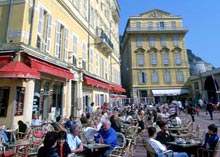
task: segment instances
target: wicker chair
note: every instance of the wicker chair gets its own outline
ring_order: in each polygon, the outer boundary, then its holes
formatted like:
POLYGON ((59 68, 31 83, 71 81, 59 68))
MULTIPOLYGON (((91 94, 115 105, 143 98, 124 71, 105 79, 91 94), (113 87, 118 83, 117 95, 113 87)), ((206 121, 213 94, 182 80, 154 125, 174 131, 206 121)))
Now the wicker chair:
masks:
POLYGON ((147 156, 150 157, 158 157, 168 155, 168 153, 172 153, 172 150, 167 150, 169 151, 159 153, 157 152, 156 151, 147 140, 144 139, 143 141, 143 145, 144 144, 147 151, 147 156))
POLYGON ((219 139, 214 150, 210 150, 203 148, 198 148, 197 151, 197 156, 201 157, 218 157, 218 154, 220 146, 220 139, 219 139), (202 156, 201 155, 202 153, 202 156))

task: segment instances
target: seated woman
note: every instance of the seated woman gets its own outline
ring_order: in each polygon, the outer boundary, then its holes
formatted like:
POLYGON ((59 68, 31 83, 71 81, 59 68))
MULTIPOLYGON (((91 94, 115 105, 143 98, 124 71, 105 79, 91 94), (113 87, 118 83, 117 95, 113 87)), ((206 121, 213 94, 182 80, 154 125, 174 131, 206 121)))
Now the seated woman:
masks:
POLYGON ((20 136, 19 134, 19 138, 23 138, 25 135, 27 128, 27 126, 23 121, 19 120, 18 123, 18 129, 20 136))
POLYGON ((37 157, 60 157, 59 154, 57 147, 57 137, 58 137, 56 132, 52 131, 53 132, 48 132, 45 137, 43 143, 45 145, 39 148, 37 157))
POLYGON ((212 151, 214 150, 219 139, 219 137, 217 133, 218 131, 218 127, 214 124, 210 124, 208 127, 208 131, 205 136, 205 141, 203 145, 202 146, 203 149, 199 148, 198 151, 198 152, 202 157, 202 152, 205 152, 204 149, 207 150, 206 153, 208 150, 210 155, 208 156, 207 154, 204 156, 211 157, 212 157, 214 152, 212 151))

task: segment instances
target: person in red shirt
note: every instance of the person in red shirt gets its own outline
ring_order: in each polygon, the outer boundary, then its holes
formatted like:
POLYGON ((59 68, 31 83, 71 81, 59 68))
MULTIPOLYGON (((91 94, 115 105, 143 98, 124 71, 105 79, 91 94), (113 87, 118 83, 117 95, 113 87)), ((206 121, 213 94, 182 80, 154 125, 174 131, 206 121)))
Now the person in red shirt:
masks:
POLYGON ((68 157, 72 156, 69 154, 71 154, 71 150, 66 140, 67 136, 66 132, 65 131, 61 131, 58 133, 57 146, 57 147, 60 157, 68 157))
POLYGON ((107 103, 105 101, 104 104, 101 106, 102 112, 106 112, 107 108, 107 103))

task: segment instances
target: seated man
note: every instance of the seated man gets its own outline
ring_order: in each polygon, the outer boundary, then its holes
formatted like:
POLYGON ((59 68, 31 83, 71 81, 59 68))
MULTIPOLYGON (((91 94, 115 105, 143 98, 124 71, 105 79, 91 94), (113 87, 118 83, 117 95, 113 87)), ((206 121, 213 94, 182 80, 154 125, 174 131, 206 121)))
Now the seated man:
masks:
POLYGON ((38 126, 42 125, 42 123, 38 118, 37 114, 33 114, 33 118, 31 122, 31 125, 34 126, 38 126))
POLYGON ((95 140, 98 143, 104 144, 108 144, 111 146, 105 150, 104 151, 101 156, 103 157, 107 157, 114 148, 114 147, 118 146, 118 143, 116 131, 111 127, 111 123, 109 119, 106 118, 102 120, 102 127, 99 131, 99 133, 95 140))
POLYGON ((173 142, 175 139, 170 133, 168 129, 168 127, 167 122, 163 121, 159 121, 161 122, 158 124, 161 130, 161 131, 158 132, 157 135, 156 139, 161 143, 165 145, 169 148, 169 145, 168 147, 167 142, 173 142))
MULTIPOLYGON (((205 149, 208 151, 209 151, 210 155, 210 157, 212 157, 214 152, 212 151, 214 150, 219 139, 219 137, 217 133, 218 131, 218 127, 214 124, 210 124, 208 127, 208 131, 205 136, 205 141, 203 145, 202 144, 203 149, 201 149, 199 147, 200 151, 199 149, 200 152, 199 153, 202 157, 202 152, 204 148, 205 149)), ((204 155, 206 156, 208 157, 208 155, 204 155)))
POLYGON ((155 139, 157 135, 156 130, 157 129, 153 127, 149 127, 148 130, 149 138, 147 140, 148 142, 158 154, 162 154, 160 156, 162 155, 163 157, 163 153, 167 153, 171 155, 169 156, 176 157, 188 157, 187 153, 183 152, 168 152, 167 148, 158 141, 156 140, 155 139))
POLYGON ((70 133, 67 134, 67 143, 68 143, 71 150, 71 154, 74 155, 76 153, 81 153, 83 150, 83 144, 81 140, 79 139, 78 135, 80 131, 80 126, 77 124, 73 125, 70 128, 70 133))

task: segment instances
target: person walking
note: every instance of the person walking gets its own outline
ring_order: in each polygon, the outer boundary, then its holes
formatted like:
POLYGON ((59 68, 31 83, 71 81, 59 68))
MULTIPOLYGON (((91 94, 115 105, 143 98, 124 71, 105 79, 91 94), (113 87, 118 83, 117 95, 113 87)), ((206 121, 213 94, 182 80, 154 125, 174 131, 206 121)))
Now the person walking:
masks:
POLYGON ((207 104, 206 109, 206 114, 208 112, 210 116, 211 120, 213 120, 213 114, 214 108, 214 104, 210 102, 210 103, 207 104))

